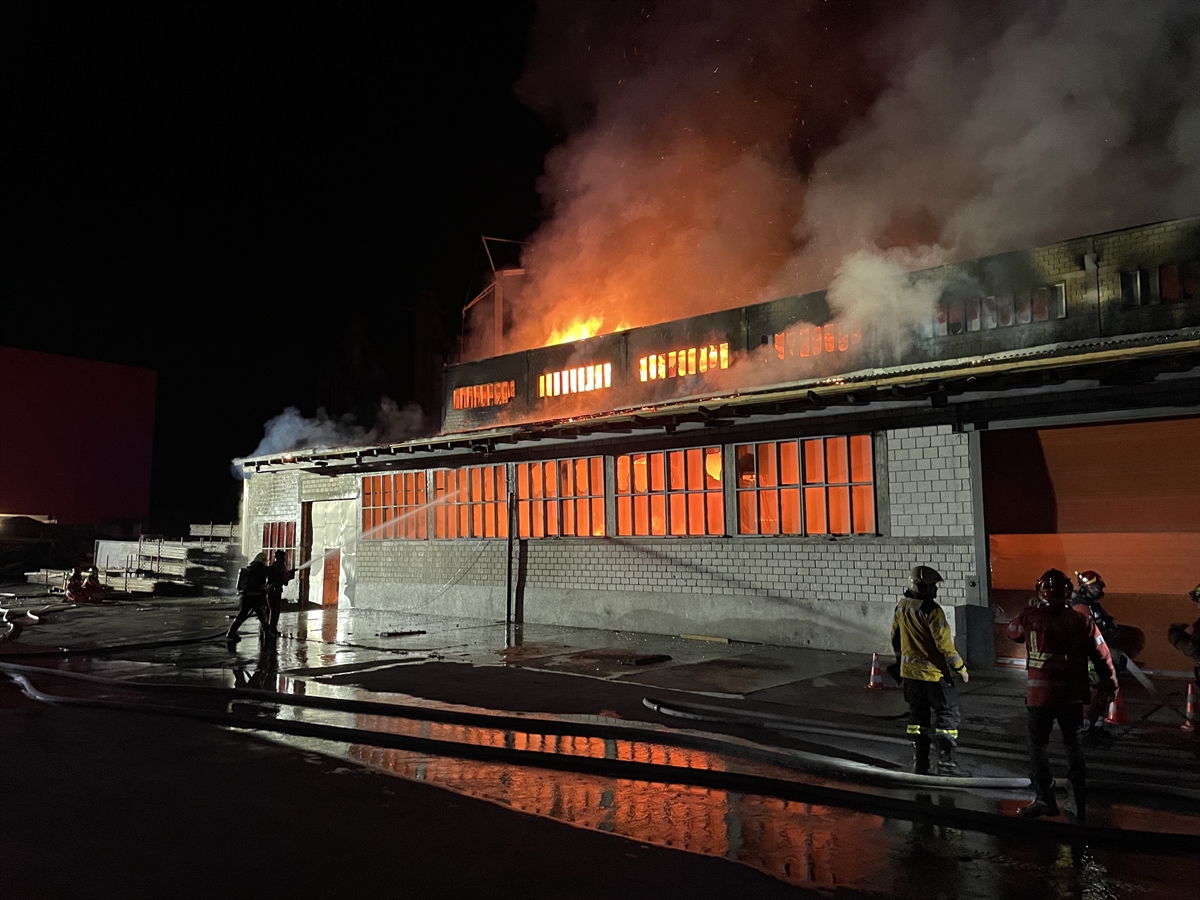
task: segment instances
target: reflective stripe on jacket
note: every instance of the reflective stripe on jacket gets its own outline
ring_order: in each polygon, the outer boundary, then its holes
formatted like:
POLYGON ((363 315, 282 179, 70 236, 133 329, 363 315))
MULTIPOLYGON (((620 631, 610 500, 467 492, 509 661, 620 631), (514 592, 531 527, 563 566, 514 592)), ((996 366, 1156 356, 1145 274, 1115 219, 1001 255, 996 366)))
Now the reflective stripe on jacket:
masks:
POLYGON ((1024 608, 1006 627, 1007 636, 1014 641, 1027 643, 1027 707, 1057 706, 1089 700, 1088 661, 1093 663, 1101 687, 1114 694, 1119 688, 1109 648, 1093 620, 1078 614, 1069 606, 1057 604, 1024 608))
POLYGON ((944 677, 949 677, 950 669, 960 673, 966 666, 954 647, 947 619, 941 607, 932 599, 922 599, 906 591, 904 598, 897 604, 892 629, 892 644, 900 658, 901 678, 935 682, 944 677))

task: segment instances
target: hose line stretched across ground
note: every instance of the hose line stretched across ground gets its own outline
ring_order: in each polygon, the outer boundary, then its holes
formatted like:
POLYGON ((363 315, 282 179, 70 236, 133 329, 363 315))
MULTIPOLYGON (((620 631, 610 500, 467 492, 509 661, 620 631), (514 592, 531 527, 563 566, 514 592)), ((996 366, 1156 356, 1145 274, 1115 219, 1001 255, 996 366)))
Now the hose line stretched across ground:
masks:
MULTIPOLYGON (((528 731, 535 727, 539 734, 645 740, 692 749, 714 750, 773 763, 818 775, 889 787, 930 787, 966 791, 981 789, 1022 790, 1030 785, 1026 777, 952 777, 921 775, 888 767, 888 762, 856 752, 857 760, 781 747, 767 747, 741 738, 682 732, 657 726, 581 722, 563 718, 549 719, 500 713, 438 708, 418 705, 289 694, 246 688, 233 689, 203 685, 138 683, 96 675, 0 662, 0 670, 29 672, 142 692, 164 691, 284 705, 388 716, 461 725, 528 731)), ((829 727, 823 723, 760 712, 746 712, 700 703, 688 704, 643 698, 643 705, 661 714, 688 720, 757 727, 908 746, 908 739, 829 727)), ((1124 781, 1114 784, 1092 779, 1094 787, 1116 787, 1175 798, 1200 801, 1200 791, 1156 784, 1124 781)), ((989 751, 970 748, 965 753, 1025 760, 1025 755, 1012 751, 989 751)), ((207 638, 124 645, 124 649, 211 640, 207 638)), ((1133 767, 1108 766, 1110 770, 1143 777, 1148 773, 1133 767)))
MULTIPOLYGON (((1195 851, 1200 845, 1196 835, 1084 826, 1043 820, 1028 821, 984 811, 939 805, 820 784, 803 783, 770 776, 590 756, 559 754, 466 743, 291 720, 271 719, 235 713, 224 713, 94 699, 64 697, 39 691, 24 675, 10 670, 7 675, 19 684, 26 695, 39 702, 186 718, 230 727, 301 736, 337 742, 397 749, 424 754, 635 780, 679 784, 774 797, 803 803, 828 805, 907 820, 923 820, 991 834, 1016 834, 1025 838, 1070 842, 1126 849, 1142 847, 1160 852, 1195 851)), ((226 693, 241 697, 245 692, 230 690, 226 693)))
MULTIPOLYGON (((876 734, 832 727, 823 722, 751 710, 742 711, 723 706, 699 703, 680 703, 644 698, 643 705, 663 715, 684 720, 730 725, 752 726, 792 734, 809 734, 868 741, 908 747, 911 743, 908 738, 876 734)), ((1200 791, 1152 784, 1122 781, 1111 783, 1113 787, 1134 788, 1168 796, 1200 801, 1200 791)), ((1023 761, 1028 758, 1025 752, 960 746, 959 751, 970 756, 979 756, 1023 761)), ((1109 772, 1137 777, 1151 774, 1144 768, 1107 763, 1104 768, 1109 772)), ((1200 788, 1200 778, 1174 770, 1152 770, 1159 774, 1176 779, 1184 777, 1192 781, 1200 788)), ((1097 786, 1110 784, 1101 780, 1089 779, 1089 784, 1097 786)))

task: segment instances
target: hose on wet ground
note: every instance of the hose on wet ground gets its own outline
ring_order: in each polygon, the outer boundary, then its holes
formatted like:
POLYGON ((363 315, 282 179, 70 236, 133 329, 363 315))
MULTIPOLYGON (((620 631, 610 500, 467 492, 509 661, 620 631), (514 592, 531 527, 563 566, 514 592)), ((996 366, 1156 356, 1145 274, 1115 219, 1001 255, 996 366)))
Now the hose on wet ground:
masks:
MULTIPOLYGON (((189 694, 215 698, 223 702, 255 702, 276 706, 292 706, 494 729, 520 731, 559 736, 588 737, 657 743, 681 748, 720 752, 829 776, 845 778, 850 773, 831 764, 839 761, 827 754, 817 754, 791 748, 763 746, 734 736, 685 732, 652 725, 642 726, 546 718, 489 711, 485 712, 363 700, 287 694, 251 688, 228 688, 203 685, 141 683, 89 674, 0 662, 0 671, 80 681, 133 692, 189 694)), ((912 786, 913 774, 884 768, 890 763, 859 754, 849 754, 859 758, 843 760, 848 764, 860 766, 856 780, 870 782, 876 778, 884 786, 912 786)), ((1027 779, 995 778, 988 784, 969 784, 960 779, 925 778, 919 784, 962 790, 974 788, 1017 789, 1027 787, 1027 779)))
POLYGON ((123 652, 203 643, 226 637, 226 632, 222 631, 198 637, 160 640, 155 641, 73 648, 63 647, 45 650, 34 650, 15 653, 11 652, 0 653, 0 659, 58 657, 100 655, 123 652))
MULTIPOLYGON (((617 724, 578 721, 374 701, 287 694, 250 688, 228 688, 203 685, 141 683, 89 674, 0 662, 0 670, 43 675, 99 684, 109 688, 146 692, 168 692, 215 697, 223 701, 253 701, 275 705, 294 706, 479 727, 531 731, 543 734, 606 738, 654 742, 689 749, 714 750, 773 763, 818 775, 890 787, 910 788, 927 787, 966 791, 982 789, 1019 790, 1029 787, 1027 777, 979 777, 969 778, 920 775, 888 767, 890 762, 852 751, 842 751, 843 759, 831 754, 838 751, 816 753, 792 748, 774 748, 737 738, 617 724)), ((685 719, 732 725, 763 726, 763 720, 769 720, 771 729, 781 724, 800 723, 799 730, 847 739, 906 745, 908 740, 858 731, 818 726, 814 720, 792 719, 766 713, 742 713, 714 705, 671 703, 646 697, 642 704, 659 713, 685 719)), ((1200 792, 1157 784, 1123 781, 1110 786, 1178 799, 1200 799, 1200 792)), ((1128 766, 1126 773, 1143 777, 1151 773, 1128 766)), ((1025 756, 1006 752, 1005 757, 1025 761, 1025 756)), ((1096 788, 1110 785, 1101 780, 1092 780, 1096 788)), ((1176 778, 1179 773, 1163 773, 1176 778)))
MULTIPOLYGON (((737 710, 712 704, 668 702, 647 697, 642 701, 645 706, 663 715, 684 720, 727 725, 746 725, 791 734, 807 734, 866 741, 907 747, 911 742, 906 738, 833 727, 822 721, 784 716, 756 710, 737 710)), ((1132 783, 1128 781, 1110 782, 1089 779, 1091 784, 1125 788, 1134 787, 1165 795, 1200 800, 1200 777, 1185 776, 1196 782, 1197 791, 1143 783, 1132 783)), ((1006 749, 999 750, 981 747, 960 745, 959 752, 966 755, 1020 761, 1028 760, 1027 753, 1006 749)), ((1108 772, 1136 777, 1157 774, 1177 779, 1182 774, 1176 770, 1168 771, 1106 763, 1105 768, 1108 772)))
POLYGON ((1200 844, 1200 838, 1187 834, 1120 829, 1040 820, 1023 820, 983 811, 934 804, 820 784, 801 783, 769 776, 599 757, 552 754, 410 736, 287 720, 264 721, 261 717, 51 695, 37 689, 22 673, 9 672, 27 696, 40 702, 191 719, 226 726, 399 750, 428 755, 522 766, 638 781, 687 785, 831 806, 900 819, 926 821, 984 833, 1124 849, 1145 848, 1160 852, 1193 852, 1200 844))

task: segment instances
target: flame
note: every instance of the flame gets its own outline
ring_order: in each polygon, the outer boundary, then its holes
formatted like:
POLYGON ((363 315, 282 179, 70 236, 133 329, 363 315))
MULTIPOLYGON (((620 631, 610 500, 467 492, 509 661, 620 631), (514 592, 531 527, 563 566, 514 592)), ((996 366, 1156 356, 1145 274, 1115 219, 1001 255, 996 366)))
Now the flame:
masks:
POLYGON ((547 346, 578 341, 597 335, 603 324, 603 318, 593 315, 585 319, 577 319, 564 329, 554 328, 549 338, 543 346, 547 346))

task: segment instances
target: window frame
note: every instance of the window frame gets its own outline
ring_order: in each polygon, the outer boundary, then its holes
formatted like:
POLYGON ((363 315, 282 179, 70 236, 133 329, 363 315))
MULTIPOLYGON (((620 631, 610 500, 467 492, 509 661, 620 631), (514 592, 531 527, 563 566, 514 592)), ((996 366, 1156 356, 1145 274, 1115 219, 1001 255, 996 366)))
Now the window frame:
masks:
POLYGON ((515 463, 513 471, 517 506, 517 525, 516 536, 522 539, 573 538, 591 539, 608 536, 606 458, 605 453, 515 463), (588 532, 580 534, 578 524, 582 513, 589 521, 588 532), (586 493, 577 491, 581 470, 587 481, 586 493), (552 481, 554 489, 548 490, 552 481))
POLYGON ((433 526, 429 533, 432 540, 507 540, 509 519, 507 481, 507 463, 435 468, 428 470, 433 514, 433 526))
POLYGON ((728 535, 725 493, 725 471, 726 446, 720 443, 700 446, 614 454, 615 477, 612 486, 616 509, 614 532, 619 537, 679 538, 708 538, 728 535), (714 477, 708 465, 715 452, 719 475, 714 477), (640 480, 636 470, 640 458, 646 473, 640 480), (696 530, 696 517, 702 520, 702 530, 696 530), (644 487, 638 487, 639 479, 644 487))
POLYGON ((285 566, 289 569, 295 569, 299 546, 299 535, 300 529, 298 523, 293 521, 263 522, 262 551, 266 556, 267 565, 273 562, 273 555, 276 550, 284 550, 286 555, 285 566), (276 537, 283 537, 284 543, 277 542, 276 537))
POLYGON ((743 442, 731 445, 733 465, 735 534, 739 537, 879 537, 879 505, 876 484, 876 453, 874 433, 861 433, 790 438, 786 440, 743 442), (833 442, 843 442, 845 479, 830 479, 829 450, 833 442), (848 530, 835 530, 831 517, 834 500, 844 492, 844 512, 848 530), (754 484, 743 485, 740 467, 742 458, 752 460, 754 484), (821 496, 822 530, 814 529, 809 506, 821 496), (762 484, 763 456, 769 454, 774 471, 773 483, 762 484), (812 477, 816 468, 808 463, 815 444, 821 445, 820 478, 812 477), (791 464, 785 460, 785 447, 795 451, 795 474, 789 475, 791 464), (794 516, 799 530, 785 530, 785 516, 794 516), (748 512, 752 505, 754 515, 753 530, 747 527, 748 512), (764 521, 771 522, 773 513, 774 530, 763 530, 764 521), (785 511, 785 498, 789 495, 791 508, 785 511))
POLYGON ((428 470, 420 469, 362 475, 361 525, 360 538, 364 540, 428 540, 428 470))

